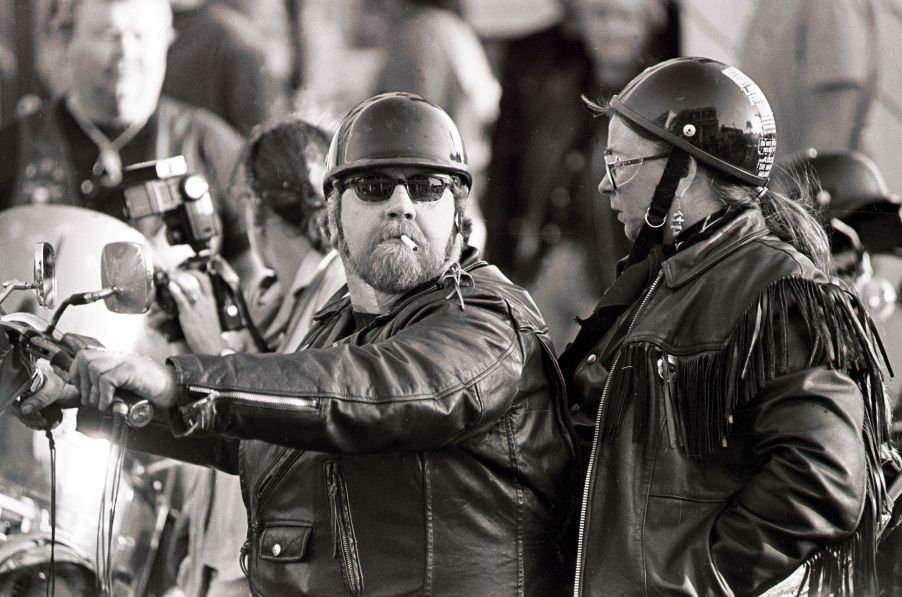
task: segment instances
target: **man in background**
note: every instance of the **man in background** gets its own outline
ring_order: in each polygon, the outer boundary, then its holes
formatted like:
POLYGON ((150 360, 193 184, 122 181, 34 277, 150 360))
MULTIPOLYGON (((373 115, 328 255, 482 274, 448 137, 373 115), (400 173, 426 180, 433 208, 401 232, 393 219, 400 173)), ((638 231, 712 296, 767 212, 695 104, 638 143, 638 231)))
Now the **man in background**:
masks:
MULTIPOLYGON (((222 231, 222 254, 242 274, 255 270, 237 202, 228 195, 228 182, 242 146, 242 139, 228 125, 205 111, 192 108, 160 95, 165 69, 167 49, 172 38, 171 15, 167 0, 75 0, 60 7, 53 24, 64 42, 65 57, 72 76, 65 94, 58 100, 44 103, 37 111, 20 117, 0 130, 0 209, 26 204, 67 204, 96 210, 125 221, 124 202, 119 186, 125 165, 179 155, 186 157, 189 171, 207 177, 222 231)), ((150 239, 162 241, 163 221, 152 215, 132 224, 150 239)))

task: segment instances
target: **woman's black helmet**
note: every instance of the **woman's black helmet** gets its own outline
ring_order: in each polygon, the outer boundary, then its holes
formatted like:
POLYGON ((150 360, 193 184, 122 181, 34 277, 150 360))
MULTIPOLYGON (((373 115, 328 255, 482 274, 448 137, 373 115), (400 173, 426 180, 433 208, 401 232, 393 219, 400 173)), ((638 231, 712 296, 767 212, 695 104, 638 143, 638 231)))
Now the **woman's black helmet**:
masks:
POLYGON ((669 60, 648 68, 611 99, 611 107, 615 113, 655 136, 683 150, 711 168, 732 176, 747 184, 763 187, 768 183, 776 149, 776 129, 772 111, 760 88, 740 70, 711 59, 688 57, 669 60))

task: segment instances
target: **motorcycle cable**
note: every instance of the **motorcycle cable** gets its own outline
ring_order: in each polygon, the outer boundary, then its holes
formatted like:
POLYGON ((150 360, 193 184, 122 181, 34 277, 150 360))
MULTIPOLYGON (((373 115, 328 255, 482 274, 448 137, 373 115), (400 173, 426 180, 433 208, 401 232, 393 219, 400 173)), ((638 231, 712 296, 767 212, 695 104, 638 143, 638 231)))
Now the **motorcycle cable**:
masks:
POLYGON ((56 535, 56 473, 57 469, 56 454, 56 447, 52 432, 49 428, 44 431, 48 441, 50 457, 50 518, 51 532, 50 551, 49 576, 47 584, 47 593, 48 597, 53 597, 55 594, 55 557, 56 535))
POLYGON ((114 588, 113 554, 114 544, 113 538, 121 478, 124 460, 128 429, 124 419, 118 416, 113 419, 113 427, 101 501, 97 532, 97 545, 96 556, 98 571, 98 579, 101 584, 102 595, 112 597, 114 588))

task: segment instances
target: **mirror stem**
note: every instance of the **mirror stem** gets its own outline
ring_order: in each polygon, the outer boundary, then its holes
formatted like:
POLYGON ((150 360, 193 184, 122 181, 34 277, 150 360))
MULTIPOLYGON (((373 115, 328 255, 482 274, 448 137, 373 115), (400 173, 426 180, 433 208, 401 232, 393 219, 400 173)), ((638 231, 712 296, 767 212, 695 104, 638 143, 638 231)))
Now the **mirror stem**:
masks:
POLYGON ((115 288, 105 288, 98 291, 88 292, 72 295, 69 300, 71 305, 82 305, 89 304, 113 295, 117 293, 115 288))
POLYGON ((51 334, 55 329, 63 313, 68 306, 73 305, 83 305, 92 303, 113 295, 117 292, 115 287, 101 289, 97 291, 74 294, 65 299, 55 313, 50 323, 45 332, 51 334))

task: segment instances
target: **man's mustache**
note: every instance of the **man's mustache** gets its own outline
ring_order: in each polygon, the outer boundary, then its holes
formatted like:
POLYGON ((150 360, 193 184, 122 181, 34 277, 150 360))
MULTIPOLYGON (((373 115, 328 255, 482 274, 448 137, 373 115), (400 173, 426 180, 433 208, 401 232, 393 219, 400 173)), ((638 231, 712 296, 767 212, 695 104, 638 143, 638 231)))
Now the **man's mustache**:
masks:
POLYGON ((395 223, 390 223, 385 226, 381 232, 380 237, 380 242, 383 241, 398 238, 403 235, 406 235, 418 245, 422 246, 426 241, 425 237, 417 227, 411 224, 399 222, 395 223))

